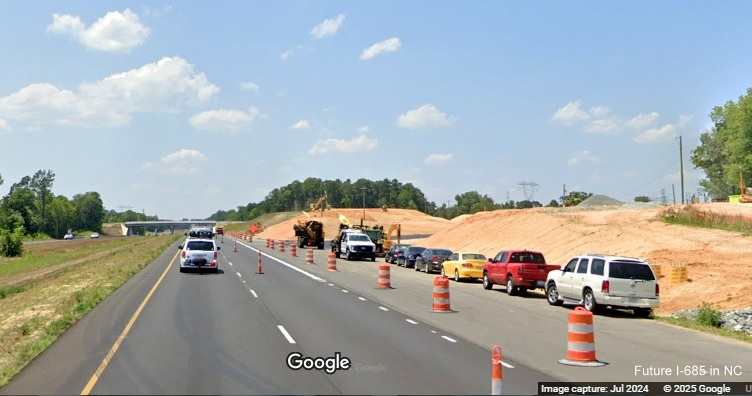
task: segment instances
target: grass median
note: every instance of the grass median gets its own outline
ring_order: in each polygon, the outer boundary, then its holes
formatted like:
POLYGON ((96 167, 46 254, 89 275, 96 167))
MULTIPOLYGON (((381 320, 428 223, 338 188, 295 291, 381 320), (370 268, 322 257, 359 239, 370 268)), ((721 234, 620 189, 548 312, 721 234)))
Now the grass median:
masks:
POLYGON ((5 384, 28 363, 49 346, 73 324, 125 282, 160 255, 181 236, 177 235, 123 238, 104 238, 96 240, 50 241, 26 244, 24 258, 0 258, 0 302, 3 308, 0 312, 0 387, 5 384))

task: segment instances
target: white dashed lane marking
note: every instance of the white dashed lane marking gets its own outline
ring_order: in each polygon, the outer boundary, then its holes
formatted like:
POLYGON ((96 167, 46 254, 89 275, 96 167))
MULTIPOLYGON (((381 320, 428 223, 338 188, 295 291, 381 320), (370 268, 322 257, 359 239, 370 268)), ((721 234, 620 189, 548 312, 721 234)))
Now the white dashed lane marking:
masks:
POLYGON ((456 343, 457 341, 451 338, 446 336, 442 336, 442 338, 453 343, 456 343))
POLYGON ((258 297, 257 293, 253 290, 251 289, 250 291, 252 295, 256 298, 258 298, 258 297))
POLYGON ((350 291, 343 289, 342 288, 342 292, 347 293, 350 291))
POLYGON ((417 324, 417 322, 413 320, 409 319, 405 319, 407 322, 415 325, 417 324))
POLYGON ((238 277, 242 277, 242 275, 238 272, 236 272, 236 273, 238 277))
POLYGON ((367 301, 365 298, 361 297, 359 297, 359 300, 363 301, 367 301))
POLYGON ((295 344, 296 342, 282 325, 278 325, 277 327, 290 344, 295 344))
POLYGON ((384 307, 379 306, 381 307, 378 308, 384 311, 389 311, 389 309, 384 307))

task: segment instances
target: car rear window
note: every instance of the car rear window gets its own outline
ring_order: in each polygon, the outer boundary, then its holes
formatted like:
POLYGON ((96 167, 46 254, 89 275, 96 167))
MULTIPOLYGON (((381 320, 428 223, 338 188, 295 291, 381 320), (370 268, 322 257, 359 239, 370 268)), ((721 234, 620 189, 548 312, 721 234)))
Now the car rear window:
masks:
POLYGON ((426 249, 425 247, 408 247, 406 251, 410 253, 420 253, 426 249))
POLYGON ((437 255, 446 256, 450 256, 452 253, 452 251, 444 249, 436 249, 431 251, 437 255))
POLYGON ((609 277, 623 279, 656 280, 650 267, 646 264, 631 262, 624 262, 612 261, 609 266, 609 277))
POLYGON ((517 252, 512 254, 510 262, 517 263, 545 263, 545 259, 541 253, 523 252, 517 252))
POLYGON ((214 249, 214 245, 212 242, 206 241, 189 241, 187 245, 186 250, 194 250, 209 251, 213 251, 214 249))
POLYGON ((466 253, 468 254, 463 254, 463 258, 466 259, 471 260, 475 259, 480 260, 485 260, 486 258, 484 255, 480 254, 470 253, 466 253))

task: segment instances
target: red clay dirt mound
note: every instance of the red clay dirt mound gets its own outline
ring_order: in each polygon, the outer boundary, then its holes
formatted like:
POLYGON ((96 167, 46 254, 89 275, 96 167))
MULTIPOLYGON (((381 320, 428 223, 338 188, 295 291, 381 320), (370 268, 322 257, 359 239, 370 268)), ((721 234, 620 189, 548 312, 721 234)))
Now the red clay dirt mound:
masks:
MULTIPOLYGON (((586 253, 616 254, 643 258, 661 267, 661 307, 658 312, 663 314, 686 308, 696 308, 706 301, 718 309, 736 309, 752 306, 752 294, 747 292, 752 286, 752 238, 731 232, 665 224, 660 218, 667 208, 634 209, 626 205, 621 208, 597 209, 589 208, 543 208, 482 212, 450 220, 431 217, 415 210, 391 209, 385 212, 379 209, 366 209, 366 226, 402 224, 402 235, 432 235, 423 239, 410 239, 408 243, 426 246, 478 252, 491 255, 504 248, 524 248, 543 252, 550 263, 563 264, 575 255, 586 253), (671 264, 686 264, 689 281, 676 285, 669 285, 665 276, 671 264)), ((333 209, 324 212, 323 221, 327 239, 331 239, 338 230, 340 213, 346 216, 351 223, 359 223, 363 213, 362 209, 333 209)), ((752 219, 752 204, 714 203, 695 205, 698 209, 752 219)), ((294 240, 293 224, 298 220, 306 218, 302 213, 299 217, 270 227, 257 237, 294 240)), ((322 219, 318 212, 308 214, 314 219, 322 219)))

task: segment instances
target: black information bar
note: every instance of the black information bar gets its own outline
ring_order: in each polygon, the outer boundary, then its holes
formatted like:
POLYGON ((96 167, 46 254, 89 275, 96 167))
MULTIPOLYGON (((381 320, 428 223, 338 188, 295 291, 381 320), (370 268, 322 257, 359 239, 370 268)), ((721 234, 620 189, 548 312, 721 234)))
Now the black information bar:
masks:
POLYGON ((538 395, 693 395, 752 395, 752 382, 575 382, 571 383, 565 382, 538 382, 538 395))

